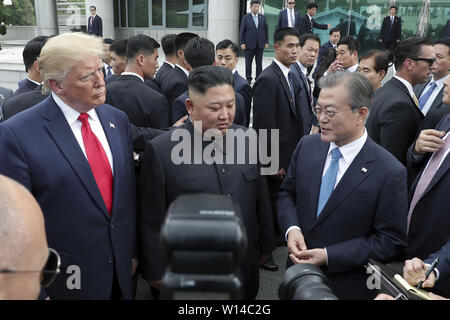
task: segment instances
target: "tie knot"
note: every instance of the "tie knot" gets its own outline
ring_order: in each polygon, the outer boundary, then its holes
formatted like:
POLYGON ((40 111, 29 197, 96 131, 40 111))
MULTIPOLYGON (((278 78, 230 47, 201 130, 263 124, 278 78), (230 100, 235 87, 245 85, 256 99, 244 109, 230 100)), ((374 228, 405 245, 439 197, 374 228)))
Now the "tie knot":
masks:
POLYGON ((332 160, 337 160, 341 158, 342 156, 342 155, 338 148, 337 147, 335 148, 331 151, 332 156, 332 160))
POLYGON ((429 87, 432 89, 433 89, 437 86, 436 82, 432 82, 431 86, 429 87))
POLYGON ((86 113, 80 113, 79 117, 78 118, 79 121, 83 123, 87 121, 88 117, 88 114, 86 113))

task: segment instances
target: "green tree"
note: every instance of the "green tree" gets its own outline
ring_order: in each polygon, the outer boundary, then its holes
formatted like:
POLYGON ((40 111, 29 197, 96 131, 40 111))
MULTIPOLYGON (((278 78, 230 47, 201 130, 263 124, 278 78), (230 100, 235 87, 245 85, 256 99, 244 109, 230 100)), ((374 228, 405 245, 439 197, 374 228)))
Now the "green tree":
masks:
POLYGON ((16 26, 31 26, 36 25, 36 20, 34 4, 34 0, 13 0, 12 5, 8 6, 4 6, 2 0, 0 3, 0 22, 5 22, 6 26, 10 24, 16 26))

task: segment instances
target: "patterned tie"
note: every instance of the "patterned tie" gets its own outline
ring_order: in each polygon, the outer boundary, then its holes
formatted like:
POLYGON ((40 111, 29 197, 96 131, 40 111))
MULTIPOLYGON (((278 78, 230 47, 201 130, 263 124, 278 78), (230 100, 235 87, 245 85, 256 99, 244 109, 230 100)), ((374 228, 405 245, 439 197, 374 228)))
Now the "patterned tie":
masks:
POLYGON ((256 28, 258 28, 258 16, 256 15, 257 16, 254 15, 253 17, 256 28))
POLYGON ((419 108, 419 102, 416 96, 414 95, 416 94, 413 94, 412 98, 416 106, 419 108))
POLYGON ((293 76, 291 72, 289 70, 288 75, 289 84, 292 100, 292 101, 295 106, 295 89, 294 84, 295 84, 293 76))
POLYGON ((111 69, 113 67, 109 66, 107 68, 107 76, 111 75, 112 74, 111 69))
POLYGON ((394 17, 391 16, 390 27, 392 28, 394 17))
POLYGON ((311 17, 310 22, 311 34, 313 30, 313 21, 311 17))
POLYGON ((295 25, 293 10, 290 10, 290 27, 294 27, 295 25))
POLYGON ((436 82, 432 82, 432 83, 428 90, 420 97, 419 102, 419 106, 420 110, 422 110, 426 103, 429 98, 436 87, 437 87, 436 82))
POLYGON ((407 231, 409 234, 409 230, 412 213, 416 205, 422 196, 438 169, 438 167, 442 160, 446 152, 446 150, 450 148, 450 137, 448 136, 446 137, 444 146, 436 152, 434 154, 433 158, 429 161, 428 165, 422 174, 417 184, 410 206, 407 219, 407 231))
POLYGON ((92 172, 107 209, 110 215, 112 211, 113 193, 113 177, 110 164, 106 154, 100 142, 91 129, 88 119, 88 113, 81 113, 78 119, 82 124, 81 128, 83 141, 86 153, 92 172))
POLYGON ((339 166, 339 159, 343 156, 337 147, 331 151, 332 159, 330 165, 322 179, 319 196, 319 199, 317 211, 317 217, 319 216, 322 210, 326 204, 334 189, 335 184, 339 166))

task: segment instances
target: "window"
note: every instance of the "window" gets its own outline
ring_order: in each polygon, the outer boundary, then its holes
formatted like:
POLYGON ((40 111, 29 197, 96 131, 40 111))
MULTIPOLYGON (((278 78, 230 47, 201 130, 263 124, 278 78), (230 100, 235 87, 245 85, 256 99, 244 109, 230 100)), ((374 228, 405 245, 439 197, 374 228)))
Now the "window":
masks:
POLYGON ((128 26, 131 27, 148 27, 148 18, 149 14, 148 9, 148 0, 128 0, 128 26))
POLYGON ((189 16, 189 0, 166 0, 166 28, 188 28, 189 16))
POLYGON ((162 0, 153 0, 152 3, 152 25, 155 26, 162 26, 163 24, 163 5, 162 0))

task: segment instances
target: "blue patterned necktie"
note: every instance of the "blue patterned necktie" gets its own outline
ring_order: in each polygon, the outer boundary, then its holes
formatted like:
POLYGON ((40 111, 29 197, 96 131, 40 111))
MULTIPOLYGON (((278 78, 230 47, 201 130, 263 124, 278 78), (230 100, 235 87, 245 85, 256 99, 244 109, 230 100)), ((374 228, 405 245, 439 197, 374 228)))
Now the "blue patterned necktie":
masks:
POLYGON ((254 15, 253 17, 256 28, 258 28, 258 16, 256 15, 257 16, 254 15))
POLYGON ((420 110, 422 110, 426 103, 429 98, 436 87, 437 87, 436 82, 433 82, 428 90, 420 97, 419 102, 419 106, 420 110))
POLYGON ((295 94, 294 79, 292 74, 289 70, 288 75, 288 77, 290 89, 292 99, 294 106, 295 104, 295 94))
POLYGON ((318 206, 317 211, 317 217, 319 216, 322 210, 326 204, 334 189, 335 184, 339 166, 339 159, 343 156, 337 147, 331 151, 332 159, 330 165, 322 179, 320 190, 318 206))
POLYGON ((107 76, 111 75, 112 74, 111 69, 113 67, 109 66, 107 68, 107 76))

